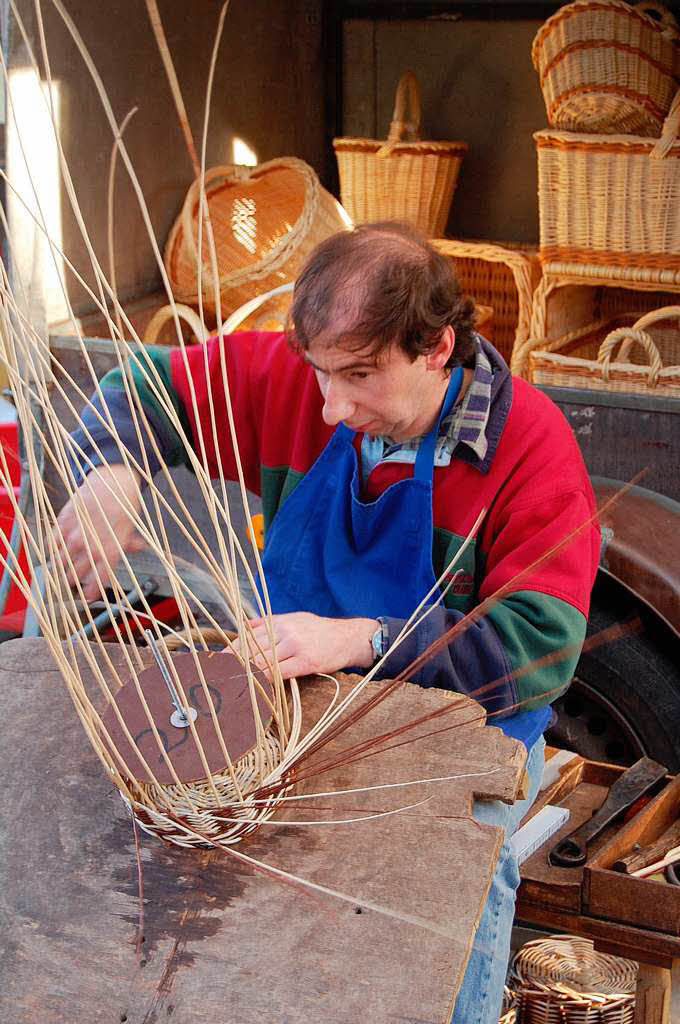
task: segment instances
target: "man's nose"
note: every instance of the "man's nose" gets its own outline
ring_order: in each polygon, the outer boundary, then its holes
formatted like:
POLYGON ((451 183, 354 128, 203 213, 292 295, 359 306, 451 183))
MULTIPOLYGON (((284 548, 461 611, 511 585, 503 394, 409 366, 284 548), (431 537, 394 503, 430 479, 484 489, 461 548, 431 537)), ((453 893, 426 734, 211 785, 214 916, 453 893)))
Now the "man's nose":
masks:
POLYGON ((323 391, 324 403, 322 414, 324 421, 329 425, 334 426, 340 422, 351 419, 354 411, 355 405, 344 392, 341 384, 336 381, 328 380, 323 391))

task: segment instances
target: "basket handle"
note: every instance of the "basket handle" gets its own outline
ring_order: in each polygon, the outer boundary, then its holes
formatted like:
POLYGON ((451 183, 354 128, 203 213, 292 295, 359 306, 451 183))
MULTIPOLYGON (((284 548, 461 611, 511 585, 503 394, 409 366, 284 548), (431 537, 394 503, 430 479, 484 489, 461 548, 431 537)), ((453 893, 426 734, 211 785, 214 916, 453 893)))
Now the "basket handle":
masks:
MULTIPOLYGON (((168 304, 158 309, 147 325, 143 337, 143 342, 147 344, 156 343, 161 330, 169 320, 173 318, 174 314, 173 310, 176 310, 178 317, 182 318, 188 323, 198 342, 205 342, 209 336, 195 311, 186 305, 178 304, 172 305, 168 304)), ((174 344, 174 342, 160 342, 160 344, 174 344)))
POLYGON ((669 110, 662 127, 662 132, 660 137, 650 151, 650 158, 659 159, 665 157, 673 146, 678 140, 680 129, 680 90, 679 88, 674 97, 669 110))
MULTIPOLYGON (((181 212, 182 246, 187 254, 198 264, 198 254, 193 222, 193 209, 198 200, 201 181, 200 175, 192 183, 187 193, 181 212)), ((247 180, 252 172, 252 168, 239 165, 218 165, 205 171, 204 182, 207 196, 207 185, 217 179, 247 180)))
POLYGON ((395 103, 386 142, 377 152, 377 156, 387 156, 396 144, 403 141, 416 142, 420 139, 421 107, 419 86, 415 74, 411 71, 405 71, 398 83, 395 96, 395 103))
POLYGON ((639 2, 633 5, 633 10, 643 13, 652 12, 660 17, 653 19, 660 27, 664 35, 672 36, 678 34, 679 30, 678 22, 670 10, 660 3, 655 2, 655 0, 639 0, 639 2))
POLYGON ((649 311, 641 316, 633 325, 633 329, 644 330, 657 321, 678 317, 680 322, 680 305, 671 305, 662 307, 649 311))
POLYGON ((628 328, 624 327, 616 329, 610 332, 602 343, 598 352, 598 360, 602 365, 602 371, 603 379, 608 383, 611 362, 613 351, 618 343, 622 342, 619 354, 618 361, 623 362, 632 348, 633 343, 637 342, 645 349, 650 360, 649 373, 647 379, 647 383, 650 388, 654 388, 657 384, 659 372, 664 368, 659 353, 650 335, 644 329, 628 328))

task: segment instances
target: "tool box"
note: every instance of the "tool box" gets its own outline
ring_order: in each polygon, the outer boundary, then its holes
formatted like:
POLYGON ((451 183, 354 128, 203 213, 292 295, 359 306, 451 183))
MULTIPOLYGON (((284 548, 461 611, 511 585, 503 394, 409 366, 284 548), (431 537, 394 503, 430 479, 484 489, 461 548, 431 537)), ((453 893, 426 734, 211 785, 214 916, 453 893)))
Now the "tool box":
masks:
POLYGON ((552 865, 548 860, 549 851, 577 828, 589 821, 603 805, 612 786, 624 774, 624 767, 589 761, 578 757, 565 766, 559 778, 539 796, 527 818, 528 822, 547 805, 558 805, 569 810, 569 820, 521 865, 522 880, 518 896, 521 903, 549 906, 551 910, 630 925, 680 937, 680 886, 650 878, 634 877, 612 867, 623 857, 654 842, 680 817, 680 777, 665 776, 651 792, 648 799, 635 803, 623 817, 615 820, 588 845, 587 861, 583 867, 564 867, 552 865))
POLYGON ((618 827, 603 846, 590 858, 584 869, 582 903, 584 911, 597 916, 674 935, 680 935, 680 886, 651 878, 641 878, 611 869, 615 863, 638 846, 643 848, 658 839, 680 816, 680 776, 676 776, 666 784, 662 790, 632 818, 618 827))

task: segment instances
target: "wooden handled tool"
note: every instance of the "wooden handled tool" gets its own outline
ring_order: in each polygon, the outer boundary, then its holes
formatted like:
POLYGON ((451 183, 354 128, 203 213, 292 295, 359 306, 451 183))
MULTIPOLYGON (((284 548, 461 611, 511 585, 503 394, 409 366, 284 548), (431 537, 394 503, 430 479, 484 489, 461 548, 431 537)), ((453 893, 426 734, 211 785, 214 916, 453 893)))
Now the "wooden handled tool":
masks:
POLYGON ((646 867, 662 857, 670 849, 680 843, 680 819, 668 828, 658 839, 639 850, 630 853, 614 862, 612 866, 614 870, 621 871, 631 874, 638 870, 646 867))
POLYGON ((576 867, 586 863, 587 845, 613 820, 626 810, 666 775, 667 768, 648 758, 642 758, 624 772, 611 787, 604 803, 592 818, 556 844, 549 853, 549 861, 553 866, 576 867))
POLYGON ((668 850, 664 857, 656 862, 639 869, 632 873, 633 877, 645 878, 658 872, 680 860, 680 846, 676 846, 675 848, 668 850))

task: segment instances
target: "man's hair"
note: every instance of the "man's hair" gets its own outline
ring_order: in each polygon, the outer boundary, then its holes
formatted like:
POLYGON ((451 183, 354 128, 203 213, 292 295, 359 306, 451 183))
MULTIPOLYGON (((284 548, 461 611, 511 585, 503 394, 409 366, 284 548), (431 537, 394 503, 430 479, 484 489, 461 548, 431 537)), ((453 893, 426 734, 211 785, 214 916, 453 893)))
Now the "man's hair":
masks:
POLYGON ((446 365, 447 370, 456 365, 474 366, 475 352, 474 333, 475 305, 472 299, 462 294, 449 257, 439 253, 414 227, 398 222, 380 222, 363 225, 331 236, 314 249, 296 281, 287 332, 290 344, 298 350, 307 350, 315 340, 360 349, 370 345, 375 356, 395 343, 413 360, 435 348, 445 327, 451 326, 456 334, 454 350, 446 365))

